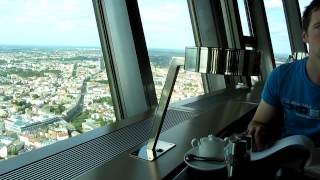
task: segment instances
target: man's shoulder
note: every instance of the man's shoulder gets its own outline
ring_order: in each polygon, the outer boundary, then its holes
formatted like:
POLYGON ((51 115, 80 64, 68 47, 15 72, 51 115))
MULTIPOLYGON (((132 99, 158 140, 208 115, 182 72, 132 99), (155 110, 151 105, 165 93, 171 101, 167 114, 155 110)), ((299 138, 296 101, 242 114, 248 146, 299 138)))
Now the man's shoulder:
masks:
POLYGON ((305 64, 307 59, 301 59, 303 60, 299 60, 288 63, 283 64, 277 67, 273 70, 273 73, 275 73, 279 75, 285 75, 289 73, 289 74, 291 73, 295 73, 299 72, 299 69, 304 68, 305 64))

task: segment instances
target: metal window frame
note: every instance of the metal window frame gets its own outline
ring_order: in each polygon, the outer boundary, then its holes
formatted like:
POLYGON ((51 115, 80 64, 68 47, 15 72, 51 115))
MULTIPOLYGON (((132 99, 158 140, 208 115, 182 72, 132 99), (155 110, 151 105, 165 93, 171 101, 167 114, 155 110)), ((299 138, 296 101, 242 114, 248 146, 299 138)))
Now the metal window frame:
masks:
POLYGON ((147 111, 157 105, 156 96, 149 59, 145 42, 138 8, 137 1, 121 0, 92 0, 97 18, 97 23, 101 42, 102 50, 105 58, 106 68, 108 76, 112 82, 110 85, 117 119, 122 119, 134 116, 147 111))
MULTIPOLYGON (((219 47, 228 48, 228 41, 226 37, 225 30, 220 1, 214 0, 188 0, 188 4, 192 27, 194 33, 195 43, 196 46, 219 47)), ((213 92, 217 90, 226 88, 225 80, 223 75, 202 74, 202 80, 205 93, 213 92)))
MULTIPOLYGON (((200 1, 192 0, 188 0, 189 9, 195 38, 196 42, 196 46, 216 47, 227 48, 234 48, 245 49, 245 39, 243 35, 239 11, 237 1, 229 0, 222 0, 218 1, 214 0, 204 0, 200 1)), ((249 82, 247 79, 240 79, 244 77, 231 77, 220 75, 211 75, 203 74, 202 77, 204 88, 206 93, 215 91, 220 89, 229 88, 233 88, 235 83, 243 80, 249 82)))
POLYGON ((243 49, 245 48, 242 40, 243 35, 240 17, 238 8, 238 4, 237 1, 231 0, 221 0, 222 10, 224 18, 225 24, 226 33, 228 42, 228 48, 232 48, 243 49))
POLYGON ((247 9, 249 14, 250 14, 251 25, 253 32, 254 41, 256 42, 256 48, 257 50, 261 50, 263 52, 261 56, 261 70, 262 80, 266 80, 269 75, 274 68, 276 67, 275 62, 274 55, 272 47, 271 38, 268 24, 267 19, 264 3, 263 1, 253 0, 246 0, 247 9))

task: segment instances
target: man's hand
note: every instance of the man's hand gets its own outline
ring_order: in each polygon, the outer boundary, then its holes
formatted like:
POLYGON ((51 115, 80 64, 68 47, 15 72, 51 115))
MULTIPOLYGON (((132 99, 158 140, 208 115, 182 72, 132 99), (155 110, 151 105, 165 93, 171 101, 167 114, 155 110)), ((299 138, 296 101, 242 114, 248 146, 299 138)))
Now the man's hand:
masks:
POLYGON ((251 148, 255 151, 260 151, 267 148, 271 145, 273 138, 271 138, 275 135, 270 133, 272 132, 272 129, 270 129, 270 125, 274 123, 273 120, 277 113, 277 108, 274 107, 270 105, 263 100, 261 100, 254 116, 249 124, 247 129, 248 133, 252 136, 253 148, 251 148))
POLYGON ((249 133, 252 137, 252 142, 253 148, 252 146, 253 151, 259 151, 263 150, 267 148, 271 145, 271 141, 270 135, 267 128, 265 123, 263 123, 252 120, 249 124, 248 127, 248 135, 249 133))

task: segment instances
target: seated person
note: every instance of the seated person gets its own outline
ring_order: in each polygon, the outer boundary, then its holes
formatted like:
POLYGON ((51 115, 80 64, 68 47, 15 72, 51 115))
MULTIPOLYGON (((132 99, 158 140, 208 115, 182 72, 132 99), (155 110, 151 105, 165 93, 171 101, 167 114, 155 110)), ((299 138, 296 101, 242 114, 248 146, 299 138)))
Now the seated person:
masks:
POLYGON ((279 111, 283 113, 283 123, 281 123, 281 136, 283 137, 293 135, 305 135, 311 138, 316 145, 320 146, 320 0, 313 0, 305 9, 302 19, 302 23, 303 33, 302 32, 303 41, 309 44, 309 57, 305 58, 305 59, 282 65, 274 69, 267 80, 262 93, 262 99, 253 118, 248 126, 248 133, 252 135, 253 139, 253 149, 259 151, 265 149, 274 141, 270 138, 275 128, 276 115, 279 111))

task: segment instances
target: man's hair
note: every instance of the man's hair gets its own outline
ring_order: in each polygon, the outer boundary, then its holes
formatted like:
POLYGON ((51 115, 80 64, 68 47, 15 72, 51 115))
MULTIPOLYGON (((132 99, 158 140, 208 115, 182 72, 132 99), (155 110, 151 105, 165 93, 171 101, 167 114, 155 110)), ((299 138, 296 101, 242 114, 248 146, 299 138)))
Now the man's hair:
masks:
POLYGON ((320 7, 320 0, 313 0, 309 5, 305 7, 305 11, 303 12, 302 21, 302 25, 303 31, 306 31, 307 32, 310 22, 312 13, 316 10, 318 10, 320 7))

